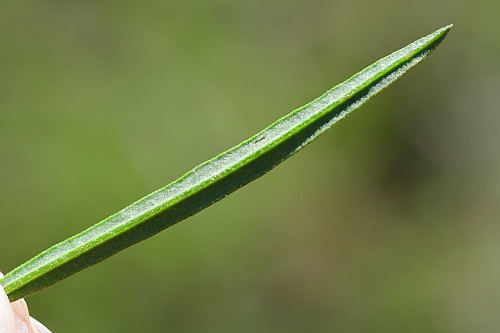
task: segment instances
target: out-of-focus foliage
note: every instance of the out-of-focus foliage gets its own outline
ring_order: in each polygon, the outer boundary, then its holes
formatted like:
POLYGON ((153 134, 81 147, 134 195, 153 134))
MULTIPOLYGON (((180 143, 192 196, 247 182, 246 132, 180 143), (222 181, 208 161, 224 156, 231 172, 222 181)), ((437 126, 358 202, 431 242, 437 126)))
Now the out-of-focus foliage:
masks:
POLYGON ((472 332, 495 332, 500 325, 497 309, 500 305, 500 265, 495 255, 500 251, 500 174, 500 120, 498 88, 500 84, 499 1, 396 1, 146 1, 115 2, 80 1, 4 2, 0 5, 0 177, 0 269, 6 272, 49 246, 81 230, 183 174, 188 169, 230 147, 384 55, 448 23, 456 24, 452 34, 430 59, 305 150, 263 178, 189 220, 47 290, 27 298, 32 314, 54 331, 89 332, 224 332, 333 332, 472 332), (147 255, 153 252, 162 253, 155 260, 147 255))

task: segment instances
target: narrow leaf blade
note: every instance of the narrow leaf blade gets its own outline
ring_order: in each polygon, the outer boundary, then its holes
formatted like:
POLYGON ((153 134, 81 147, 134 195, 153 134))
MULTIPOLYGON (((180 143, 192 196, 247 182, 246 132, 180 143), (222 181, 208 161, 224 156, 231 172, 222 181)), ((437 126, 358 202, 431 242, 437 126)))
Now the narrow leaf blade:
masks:
POLYGON ((330 90, 315 100, 285 116, 254 136, 233 148, 198 166, 174 182, 141 199, 117 213, 76 235, 48 249, 7 274, 0 281, 11 301, 19 299, 45 288, 161 231, 211 205, 239 188, 261 176, 317 138, 334 124, 359 107, 376 94, 388 86, 421 61, 445 38, 452 24, 424 37, 380 60, 330 90))

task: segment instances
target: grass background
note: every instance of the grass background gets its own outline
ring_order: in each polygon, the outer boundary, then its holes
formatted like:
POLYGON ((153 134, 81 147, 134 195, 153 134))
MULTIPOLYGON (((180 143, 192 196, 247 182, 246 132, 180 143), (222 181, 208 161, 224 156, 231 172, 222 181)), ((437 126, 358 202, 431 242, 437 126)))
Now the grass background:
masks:
POLYGON ((55 332, 374 332, 496 332, 500 324, 499 203, 500 195, 500 121, 498 88, 500 84, 499 2, 483 0, 361 1, 357 0, 237 1, 3 1, 0 5, 0 268, 4 273, 53 244, 80 231, 173 180, 196 165, 238 143, 290 111, 306 103, 379 58, 447 24, 456 25, 441 47, 423 64, 299 154, 269 174, 194 217, 110 259, 27 299, 32 314, 55 332))

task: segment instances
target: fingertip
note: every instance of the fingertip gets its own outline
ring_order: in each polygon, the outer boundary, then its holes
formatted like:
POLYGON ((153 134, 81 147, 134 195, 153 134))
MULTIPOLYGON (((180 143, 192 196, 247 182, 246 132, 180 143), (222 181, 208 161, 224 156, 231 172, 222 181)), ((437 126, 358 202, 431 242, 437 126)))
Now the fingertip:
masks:
POLYGON ((14 311, 12 310, 10 302, 2 286, 0 284, 0 332, 13 333, 17 332, 15 316, 14 311))

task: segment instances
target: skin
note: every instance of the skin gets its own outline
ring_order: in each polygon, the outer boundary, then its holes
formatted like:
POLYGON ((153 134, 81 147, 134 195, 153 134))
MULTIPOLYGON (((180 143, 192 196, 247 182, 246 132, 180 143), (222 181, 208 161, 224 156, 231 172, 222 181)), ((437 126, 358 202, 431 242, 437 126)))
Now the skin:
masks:
MULTIPOLYGON (((33 318, 30 317, 27 305, 23 298, 10 304, 8 297, 0 284, 0 333, 51 333, 48 329, 33 318)), ((0 271, 0 278, 4 276, 0 271)))

